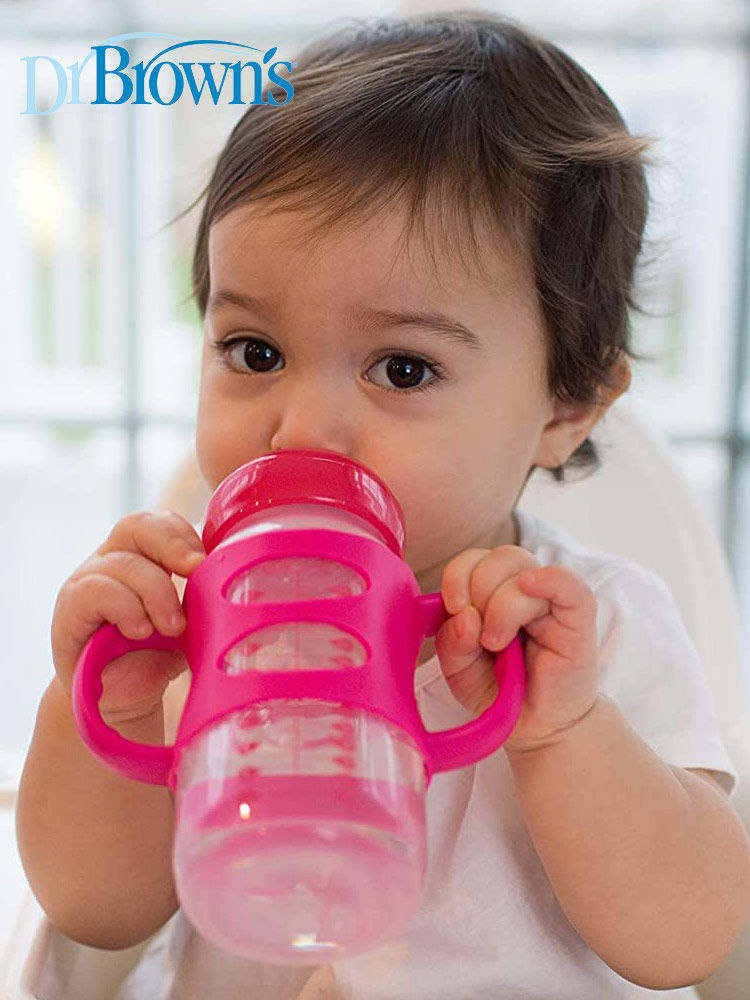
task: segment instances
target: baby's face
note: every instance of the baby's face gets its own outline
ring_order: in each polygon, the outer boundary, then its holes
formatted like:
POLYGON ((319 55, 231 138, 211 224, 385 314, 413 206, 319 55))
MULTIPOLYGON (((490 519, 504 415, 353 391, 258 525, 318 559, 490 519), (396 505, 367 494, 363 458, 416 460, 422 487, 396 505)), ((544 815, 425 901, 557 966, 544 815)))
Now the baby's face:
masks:
POLYGON ((545 427, 554 412, 544 388, 544 345, 531 277, 519 263, 497 261, 495 285, 467 274, 436 245, 439 268, 437 276, 416 230, 409 247, 393 265, 405 216, 396 211, 343 233, 325 234, 310 250, 294 247, 307 217, 287 212, 267 216, 265 206, 245 205, 231 211, 211 227, 209 241, 211 296, 206 316, 196 446, 200 468, 211 490, 241 464, 280 449, 311 448, 335 451, 365 464, 386 482, 403 508, 406 532, 405 557, 426 592, 439 589, 443 564, 466 548, 517 543, 511 510, 531 464, 546 464, 545 427), (364 318, 363 310, 445 314, 474 334, 476 346, 442 336, 432 326, 364 318), (267 313, 219 295, 260 297, 270 303, 267 313), (225 354, 212 345, 237 339, 225 354))

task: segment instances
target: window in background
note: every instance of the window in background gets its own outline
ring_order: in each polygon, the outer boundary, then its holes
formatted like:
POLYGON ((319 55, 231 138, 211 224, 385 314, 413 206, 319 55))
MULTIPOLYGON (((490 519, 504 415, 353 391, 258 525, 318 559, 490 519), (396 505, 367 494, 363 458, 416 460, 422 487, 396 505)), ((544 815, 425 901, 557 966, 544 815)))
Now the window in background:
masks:
POLYGON ((652 208, 645 236, 659 249, 658 263, 642 271, 640 302, 653 316, 632 315, 635 349, 658 355, 658 362, 636 364, 628 399, 635 410, 666 434, 686 475, 723 542, 737 591, 746 672, 750 675, 750 514, 747 489, 741 484, 748 479, 750 420, 741 425, 742 378, 737 365, 743 365, 747 386, 747 267, 744 259, 747 252, 748 63, 746 38, 735 36, 709 46, 704 36, 645 48, 620 46, 614 54, 606 43, 578 42, 568 37, 559 41, 600 83, 620 109, 630 131, 659 136, 655 151, 667 164, 648 171, 652 208))
MULTIPOLYGON (((0 620, 13 679, 10 697, 0 705, 0 751, 22 754, 30 736, 38 699, 51 674, 48 632, 55 595, 64 580, 127 511, 154 505, 170 473, 191 448, 202 329, 194 303, 179 304, 190 290, 192 245, 199 209, 171 225, 207 182, 216 155, 243 108, 177 103, 174 107, 118 108, 66 105, 50 116, 21 116, 26 83, 18 61, 23 55, 46 52, 69 64, 108 35, 135 30, 172 31, 197 38, 198 8, 165 4, 158 15, 140 5, 141 20, 113 19, 96 38, 69 25, 65 44, 41 33, 0 32, 0 125, 10 155, 0 159, 0 288, 6 308, 0 383, 0 495, 5 509, 0 540, 9 554, 0 577, 3 598, 0 620)), ((630 392, 634 406, 671 438, 687 475, 719 531, 724 532, 743 606, 750 612, 750 545, 739 514, 750 507, 750 474, 745 457, 733 522, 724 524, 723 497, 731 478, 729 417, 738 334, 738 252, 741 244, 748 56, 738 37, 715 38, 710 19, 690 42, 666 36, 630 45, 618 36, 587 38, 585 22, 567 13, 567 35, 546 32, 597 77, 621 110, 631 130, 662 135, 657 151, 673 162, 650 180, 656 201, 647 234, 665 245, 644 304, 659 316, 633 319, 637 348, 661 356, 658 365, 638 366, 630 392)), ((309 39, 287 29, 291 16, 266 14, 260 31, 247 20, 211 24, 212 35, 292 52, 309 39)), ((138 40, 129 43, 132 63, 159 50, 138 40)), ((317 9, 321 29, 341 12, 317 9)), ((534 7, 529 25, 545 30, 544 20, 534 7)), ((744 436, 750 434, 750 404, 745 396, 744 436)))
POLYGON ((3 551, 3 569, 0 575, 0 600, 2 612, 4 696, 0 706, 0 752, 20 752, 30 738, 39 698, 52 677, 49 637, 52 612, 59 586, 104 539, 122 512, 126 473, 126 444, 123 429, 114 427, 18 424, 0 426, 0 535, 3 551))
POLYGON ((564 47, 598 80, 621 111, 630 131, 659 137, 653 152, 667 163, 650 169, 648 175, 652 205, 645 235, 657 257, 640 270, 640 301, 650 315, 632 314, 633 341, 637 350, 655 355, 658 361, 636 364, 628 399, 634 408, 669 437, 678 458, 725 544, 742 525, 727 525, 722 497, 729 472, 727 463, 739 306, 738 260, 742 237, 742 206, 744 198, 747 74, 746 55, 741 47, 727 44, 711 47, 695 43, 640 48, 597 46, 567 40, 564 47))

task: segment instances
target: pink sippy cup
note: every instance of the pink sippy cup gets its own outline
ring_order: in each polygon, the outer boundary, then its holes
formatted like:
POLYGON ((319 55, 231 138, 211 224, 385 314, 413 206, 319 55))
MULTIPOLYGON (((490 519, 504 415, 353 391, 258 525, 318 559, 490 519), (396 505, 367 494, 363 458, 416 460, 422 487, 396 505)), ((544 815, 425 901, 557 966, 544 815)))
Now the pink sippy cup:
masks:
POLYGON ((496 657, 497 700, 479 717, 453 729, 431 733, 424 728, 414 694, 414 670, 423 638, 434 635, 449 617, 439 593, 424 595, 403 557, 404 525, 400 505, 383 481, 363 465, 334 452, 299 450, 265 455, 240 467, 221 483, 208 504, 202 537, 208 556, 186 582, 183 604, 187 625, 182 635, 130 640, 111 624, 100 627, 83 649, 73 679, 73 711, 82 740, 106 765, 135 780, 168 785, 175 794, 176 813, 173 863, 176 891, 186 916, 198 931, 221 947, 250 959, 289 965, 310 965, 358 955, 401 933, 419 906, 426 863, 425 792, 434 773, 471 765, 498 749, 511 733, 520 713, 525 687, 523 652, 518 634, 496 657), (181 649, 191 668, 191 686, 173 747, 139 744, 122 737, 100 718, 101 672, 110 661, 134 649, 181 649))

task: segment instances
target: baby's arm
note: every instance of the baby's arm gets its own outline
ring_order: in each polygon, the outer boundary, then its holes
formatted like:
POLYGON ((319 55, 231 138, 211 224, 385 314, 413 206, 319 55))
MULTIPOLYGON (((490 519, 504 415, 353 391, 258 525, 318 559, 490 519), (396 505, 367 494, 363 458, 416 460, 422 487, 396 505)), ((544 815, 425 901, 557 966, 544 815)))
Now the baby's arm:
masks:
MULTIPOLYGON (((51 922, 66 935, 82 943, 99 948, 121 949, 142 941, 156 931, 177 908, 171 869, 173 805, 168 788, 127 780, 98 761, 81 741, 74 723, 68 696, 55 676, 42 698, 20 785, 16 816, 19 852, 31 888, 51 922)), ((151 717, 117 725, 118 732, 127 738, 148 743, 163 743, 164 726, 161 709, 151 717)))
MULTIPOLYGON (((102 621, 110 621, 131 638, 141 637, 154 627, 166 634, 179 634, 185 623, 170 624, 169 615, 180 611, 178 587, 170 574, 187 577, 205 557, 200 537, 180 515, 137 513, 119 521, 104 544, 71 576, 59 593, 52 621, 52 649, 56 675, 43 695, 20 783, 16 819, 19 852, 30 886, 53 924, 73 939, 100 948, 122 948, 140 942, 156 931, 177 908, 171 865, 174 806, 168 788, 132 781, 109 769, 86 748, 75 727, 70 696, 72 676, 82 647, 102 621)), ((138 742, 157 744, 173 740, 176 716, 174 701, 185 685, 169 683, 187 667, 182 653, 146 650, 125 654, 105 668, 100 711, 107 722, 123 736, 138 742)))
MULTIPOLYGON (((522 813, 557 900, 582 939, 615 971, 638 985, 657 990, 689 985, 709 977, 727 957, 750 913, 750 840, 727 797, 713 780, 664 762, 629 723, 615 700, 598 691, 601 667, 597 627, 597 600, 585 580, 566 566, 548 565, 527 573, 532 556, 517 546, 465 550, 445 566, 441 588, 444 604, 455 617, 442 625, 435 642, 443 673, 456 698, 477 718, 497 696, 492 650, 502 650, 523 627, 526 687, 519 719, 503 748, 510 765, 522 813), (459 615, 464 615, 464 633, 454 626, 459 615)), ((654 621, 678 620, 664 584, 658 595, 651 588, 640 598, 654 621)), ((635 655, 652 656, 648 670, 658 672, 660 665, 655 635, 647 633, 645 647, 632 646, 635 655)), ((646 685, 643 698, 653 696, 646 685)))
POLYGON ((560 905, 579 934, 603 960, 625 978, 644 987, 660 990, 698 983, 714 972, 727 956, 750 912, 750 847, 745 829, 719 785, 662 760, 627 722, 614 700, 600 694, 592 711, 553 744, 536 749, 508 753, 520 805, 535 846, 560 905))

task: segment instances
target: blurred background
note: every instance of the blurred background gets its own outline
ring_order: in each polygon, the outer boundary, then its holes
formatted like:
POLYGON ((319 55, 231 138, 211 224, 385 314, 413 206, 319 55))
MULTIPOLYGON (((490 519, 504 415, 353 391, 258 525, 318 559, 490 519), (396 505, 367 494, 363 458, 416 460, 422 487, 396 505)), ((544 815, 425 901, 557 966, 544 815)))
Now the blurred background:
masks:
MULTIPOLYGON (((653 201, 646 236, 661 251, 639 296, 652 316, 633 315, 634 347, 657 358, 635 366, 629 405, 664 434, 723 542, 738 595, 744 632, 746 675, 750 675, 750 368, 748 345, 748 71, 750 60, 750 4, 749 0, 569 1, 533 0, 468 4, 336 0, 239 5, 228 0, 139 2, 0 0, 0 442, 0 632, 3 650, 0 672, 0 782, 18 772, 32 732, 38 700, 53 674, 48 630, 56 596, 64 581, 127 512, 154 506, 174 470, 192 447, 202 329, 189 293, 192 246, 200 206, 171 225, 208 181, 217 153, 246 106, 181 99, 171 106, 92 106, 94 79, 90 66, 81 74, 81 105, 63 104, 51 114, 26 114, 28 56, 50 56, 64 67, 84 60, 92 46, 127 32, 158 32, 170 37, 120 41, 131 53, 130 66, 180 39, 224 39, 265 49, 278 46, 277 60, 292 61, 303 44, 345 20, 470 7, 504 13, 547 35, 592 74, 617 104, 630 130, 657 136, 656 152, 665 163, 648 175, 653 201)), ((37 109, 51 109, 57 80, 49 65, 37 71, 37 109)), ((228 57, 206 45, 187 58, 217 61, 228 57)))

